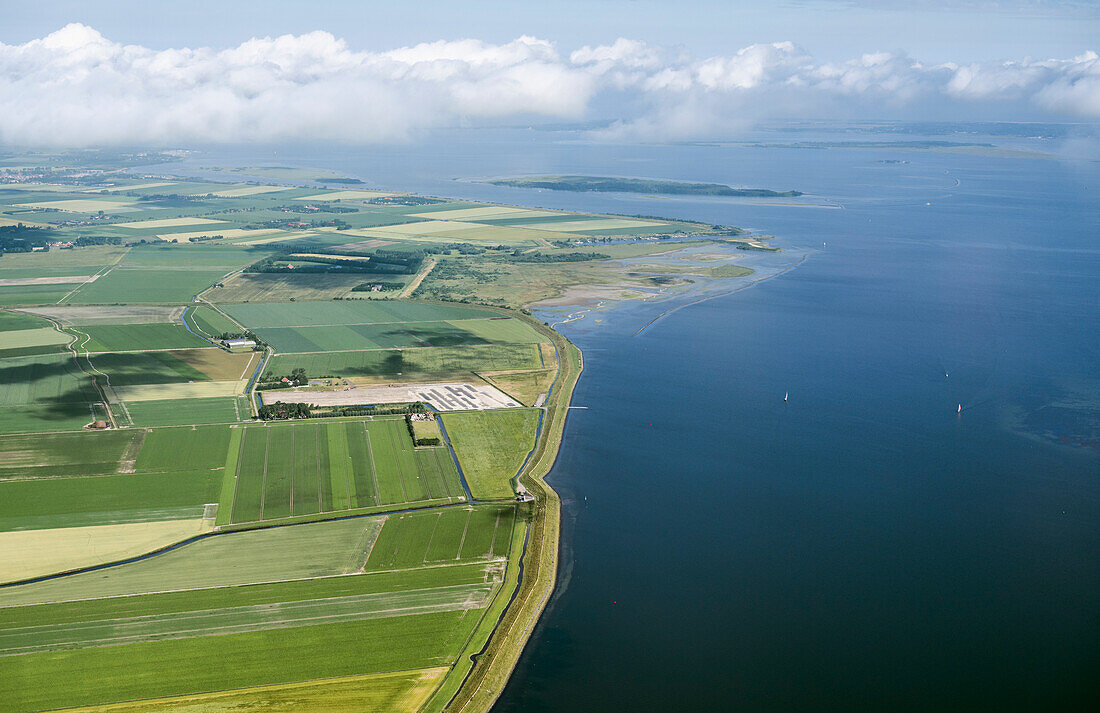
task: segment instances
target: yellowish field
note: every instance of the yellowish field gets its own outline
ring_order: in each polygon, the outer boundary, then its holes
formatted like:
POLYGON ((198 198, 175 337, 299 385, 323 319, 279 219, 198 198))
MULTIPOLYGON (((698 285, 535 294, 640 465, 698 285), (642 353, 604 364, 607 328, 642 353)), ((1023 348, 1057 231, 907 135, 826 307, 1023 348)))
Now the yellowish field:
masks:
POLYGON ((205 224, 217 224, 224 223, 224 221, 214 219, 199 217, 179 217, 173 218, 141 221, 119 224, 115 227, 122 227, 132 229, 154 229, 205 224))
POLYGON ((253 185, 242 185, 213 192, 212 195, 219 197, 243 197, 261 194, 295 189, 297 187, 291 186, 253 185))
POLYGON ((259 352, 244 352, 230 353, 221 349, 195 348, 197 349, 173 350, 171 354, 204 373, 216 381, 234 381, 248 378, 260 357, 259 352))
POLYGON ((524 223, 521 227, 558 232, 581 232, 601 230, 649 227, 664 225, 659 222, 634 219, 604 218, 586 220, 555 222, 542 222, 524 223))
POLYGON ((232 381, 209 381, 188 383, 162 384, 151 384, 114 387, 113 390, 119 400, 129 402, 176 399, 191 399, 243 395, 245 381, 232 381))
POLYGON ((444 232, 481 227, 475 224, 462 222, 429 220, 420 222, 381 227, 376 229, 371 229, 371 232, 378 231, 398 235, 428 235, 444 232))
POLYGON ((347 200, 367 200, 373 198, 397 195, 397 193, 381 191, 359 190, 343 190, 330 193, 323 193, 292 199, 300 201, 324 201, 347 200))
POLYGON ((299 239, 309 237, 312 233, 299 231, 292 232, 280 231, 276 229, 262 229, 258 230, 243 231, 242 235, 237 237, 266 236, 258 239, 250 240, 234 239, 236 244, 245 245, 258 245, 272 243, 286 240, 299 239))
POLYGON ((68 185, 41 183, 22 183, 18 184, 10 184, 8 187, 26 191, 45 192, 76 192, 79 190, 77 186, 68 185))
POLYGON ((186 307, 154 305, 145 306, 129 305, 98 306, 84 305, 63 305, 59 306, 35 307, 16 311, 37 315, 56 320, 66 325, 119 324, 134 324, 179 322, 186 307))
POLYGON ((557 233, 514 226, 499 226, 480 224, 470 224, 471 228, 437 233, 436 236, 466 240, 477 240, 493 242, 521 242, 532 241, 537 243, 548 240, 562 238, 557 233))
POLYGON ((407 239, 419 239, 440 242, 448 242, 453 240, 482 241, 493 243, 512 242, 540 243, 542 241, 561 238, 561 233, 537 230, 516 226, 498 226, 476 223, 453 221, 425 221, 422 222, 357 230, 356 236, 394 240, 407 239))
POLYGON ((336 256, 323 254, 305 253, 295 253, 290 255, 291 258, 326 258, 330 259, 337 258, 341 260, 366 262, 372 259, 368 256, 336 256))
POLYGON ((212 528, 213 520, 194 519, 19 531, 0 533, 0 582, 14 581, 118 560, 142 554, 190 537, 212 528))
POLYGON ((17 278, 0 278, 0 286, 40 285, 49 284, 57 284, 80 283, 87 282, 96 279, 98 275, 85 275, 83 276, 61 276, 39 277, 17 278))
POLYGON ((520 208, 505 206, 486 206, 486 207, 408 214, 412 217, 417 217, 432 220, 472 220, 492 218, 539 218, 560 215, 556 212, 520 208))
POLYGON ((67 343, 73 338, 50 327, 3 332, 1 346, 5 349, 14 349, 67 343))
POLYGON ((421 709, 449 669, 445 667, 341 677, 294 683, 255 687, 175 697, 124 702, 97 706, 63 709, 68 713, 239 713, 262 710, 266 713, 295 713, 301 711, 324 711, 328 713, 360 713, 384 710, 396 713, 414 713, 421 709))
POLYGON ((173 182, 154 182, 124 186, 118 186, 104 189, 98 188, 93 188, 87 189, 83 192, 92 193, 104 191, 111 193, 123 191, 144 189, 175 185, 173 182))
POLYGON ((119 200, 75 199, 67 199, 65 200, 45 201, 17 204, 18 207, 55 209, 66 212, 93 213, 100 211, 121 212, 134 212, 141 209, 135 207, 132 201, 119 200))
POLYGON ((323 280, 318 280, 318 274, 245 274, 233 275, 221 281, 221 285, 203 293, 204 299, 213 302, 269 301, 274 302, 287 300, 291 298, 299 300, 326 300, 349 295, 353 287, 364 281, 364 274, 323 274, 323 280))
POLYGON ((220 235, 226 239, 231 239, 252 236, 256 236, 269 235, 273 233, 281 232, 276 229, 265 229, 249 230, 237 228, 223 229, 216 226, 200 231, 173 233, 167 233, 157 234, 157 237, 162 240, 188 240, 191 238, 214 235, 220 235))
POLYGON ((20 218, 0 217, 0 226, 8 226, 21 224, 32 227, 40 227, 45 224, 34 222, 20 218))

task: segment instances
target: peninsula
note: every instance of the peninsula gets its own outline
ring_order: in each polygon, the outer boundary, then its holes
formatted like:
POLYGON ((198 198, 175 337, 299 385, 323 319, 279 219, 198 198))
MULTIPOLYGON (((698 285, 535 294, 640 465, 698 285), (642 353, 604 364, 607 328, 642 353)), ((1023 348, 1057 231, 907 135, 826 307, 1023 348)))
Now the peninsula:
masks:
POLYGON ((572 343, 532 315, 527 306, 580 290, 600 299, 638 299, 752 272, 736 263, 762 241, 731 226, 490 204, 358 187, 317 187, 334 177, 326 171, 279 166, 218 170, 265 179, 229 183, 134 170, 141 157, 104 153, 0 157, 0 416, 0 679, 6 683, 0 713, 96 706, 105 711, 160 713, 178 708, 359 711, 366 709, 485 712, 502 689, 556 582, 560 502, 544 480, 557 454, 582 355, 572 343))

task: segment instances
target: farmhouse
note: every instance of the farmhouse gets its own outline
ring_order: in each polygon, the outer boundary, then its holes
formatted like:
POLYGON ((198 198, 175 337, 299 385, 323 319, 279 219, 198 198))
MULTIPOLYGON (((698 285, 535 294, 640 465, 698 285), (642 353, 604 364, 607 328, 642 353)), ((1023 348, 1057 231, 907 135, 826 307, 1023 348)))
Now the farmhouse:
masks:
POLYGON ((222 345, 227 349, 231 351, 236 350, 249 350, 254 348, 258 345, 254 340, 241 338, 239 338, 222 340, 222 345))

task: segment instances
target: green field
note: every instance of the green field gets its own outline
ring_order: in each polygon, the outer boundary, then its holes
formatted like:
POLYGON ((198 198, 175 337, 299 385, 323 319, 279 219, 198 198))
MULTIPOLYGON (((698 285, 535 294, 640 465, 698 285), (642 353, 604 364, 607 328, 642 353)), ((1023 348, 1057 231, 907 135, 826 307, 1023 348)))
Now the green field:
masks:
POLYGON ((237 468, 232 523, 244 523, 355 509, 454 502, 464 497, 457 471, 445 448, 415 449, 402 420, 326 422, 245 427, 237 468))
POLYGON ((189 309, 183 318, 195 331, 209 338, 215 338, 222 333, 236 333, 241 330, 233 321, 213 308, 203 305, 189 309))
POLYGON ((47 328, 52 325, 47 320, 27 314, 0 310, 0 332, 20 331, 23 330, 47 328))
POLYGON ((38 529, 202 518, 205 504, 216 502, 221 480, 221 471, 200 471, 151 474, 120 474, 10 481, 0 483, 0 532, 18 529, 38 529))
POLYGON ((0 700, 0 711, 13 713, 137 698, 156 697, 373 672, 428 667, 455 658, 478 620, 478 612, 454 611, 353 621, 207 637, 144 642, 135 644, 0 657, 0 680, 18 683, 14 691, 0 700), (232 665, 209 665, 213 660, 232 661, 232 665))
POLYGON ((94 282, 87 283, 65 301, 72 304, 148 303, 170 303, 189 302, 199 293, 211 287, 231 269, 164 269, 129 267, 119 266, 94 282))
POLYGON ((234 319, 252 329, 278 327, 383 324, 406 322, 487 318, 498 317, 497 313, 482 309, 456 305, 425 304, 408 302, 342 301, 340 302, 306 303, 245 304, 227 305, 223 308, 234 319))
POLYGON ((478 498, 514 497, 515 492, 509 480, 516 475, 534 444, 539 411, 532 409, 515 409, 452 413, 443 414, 442 418, 472 493, 478 498))
POLYGON ((53 478, 103 474, 117 471, 124 456, 145 434, 141 432, 125 431, 79 431, 67 433, 0 436, 0 481, 27 478, 53 478))
POLYGON ((146 323, 127 325, 101 325, 74 327, 70 330, 85 335, 90 339, 78 341, 78 349, 93 352, 130 351, 179 349, 211 347, 209 342, 189 332, 182 324, 168 323, 146 323))
POLYGON ((262 340, 281 353, 361 350, 400 347, 432 347, 513 343, 532 343, 542 341, 542 337, 524 322, 510 318, 407 322, 399 323, 257 328, 256 332, 262 340))
POLYGON ((363 351, 280 355, 273 359, 269 368, 279 374, 290 373, 293 369, 302 368, 310 375, 366 376, 408 374, 447 374, 486 370, 539 369, 543 364, 538 344, 506 344, 363 351))
POLYGON ((0 306, 8 306, 46 304, 51 304, 57 302, 63 298, 73 289, 73 285, 47 285, 0 285, 0 306))
POLYGON ((145 437, 135 465, 135 470, 139 472, 154 472, 223 468, 229 444, 230 428, 225 426, 198 426, 196 427, 160 428, 151 430, 145 437))
POLYGON ((100 400, 91 383, 90 378, 80 372, 72 356, 67 353, 0 359, 0 433, 70 430, 78 429, 92 420, 91 404, 100 400))
POLYGON ((172 591, 335 576, 357 571, 382 522, 380 518, 356 518, 216 535, 136 563, 0 590, 0 608, 7 606, 172 591))
POLYGON ((206 374, 169 352, 147 352, 143 353, 104 353, 91 355, 88 359, 96 371, 106 374, 112 387, 148 384, 180 383, 212 380, 206 374))
POLYGON ((247 418, 247 413, 238 410, 239 402, 235 397, 212 397, 210 398, 155 400, 145 401, 130 401, 125 403, 123 410, 136 426, 172 426, 198 424, 231 423, 239 420, 238 414, 247 418))
POLYGON ((435 564, 493 559, 507 557, 511 542, 515 507, 509 506, 452 507, 417 513, 405 513, 388 517, 366 563, 365 571, 413 568, 435 564))

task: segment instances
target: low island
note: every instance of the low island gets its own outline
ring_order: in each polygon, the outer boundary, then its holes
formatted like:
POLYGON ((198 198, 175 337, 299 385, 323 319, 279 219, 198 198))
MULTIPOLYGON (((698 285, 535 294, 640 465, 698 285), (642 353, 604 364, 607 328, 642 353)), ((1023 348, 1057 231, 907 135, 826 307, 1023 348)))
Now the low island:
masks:
POLYGON ((668 195, 724 196, 733 197, 778 198, 797 197, 803 195, 800 191, 780 191, 758 188, 735 188, 725 184, 688 182, 665 180, 619 177, 574 175, 556 176, 533 176, 493 179, 482 182, 494 185, 580 192, 617 192, 668 195))

